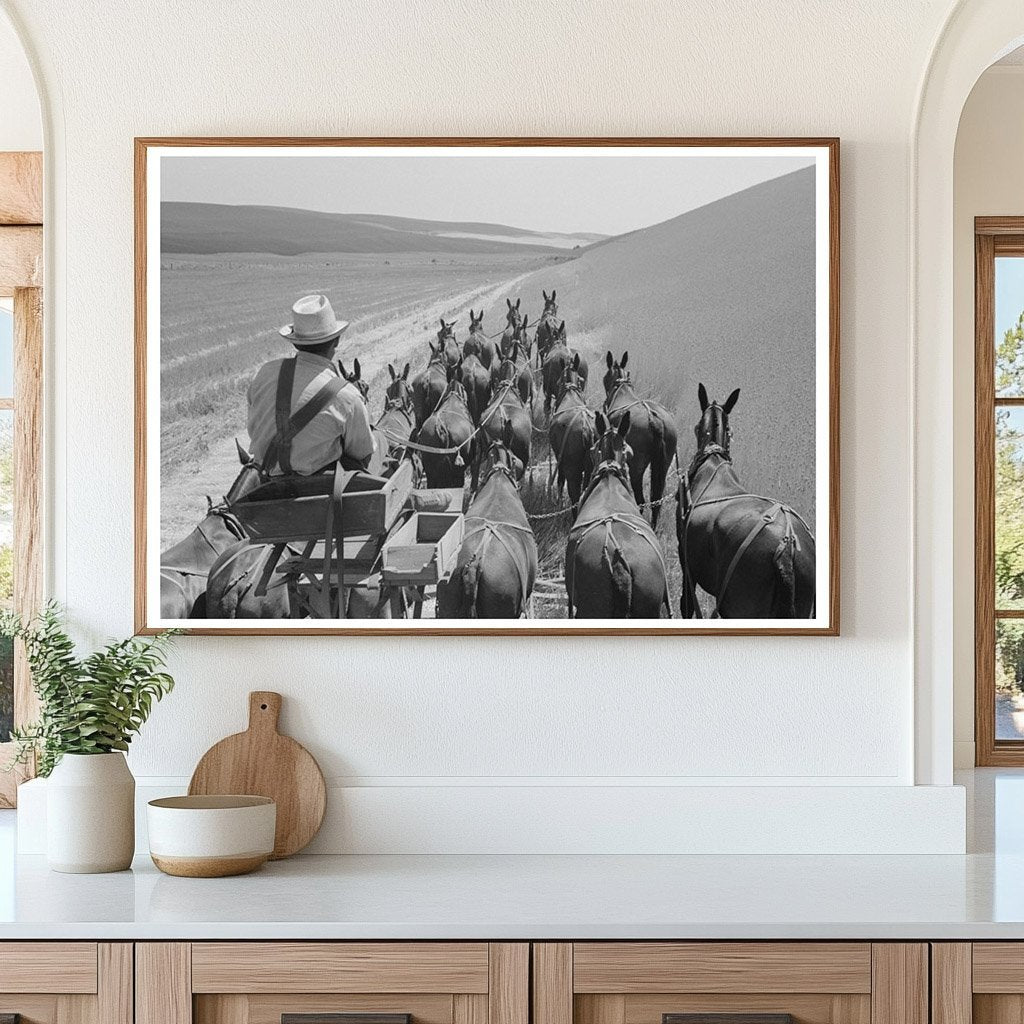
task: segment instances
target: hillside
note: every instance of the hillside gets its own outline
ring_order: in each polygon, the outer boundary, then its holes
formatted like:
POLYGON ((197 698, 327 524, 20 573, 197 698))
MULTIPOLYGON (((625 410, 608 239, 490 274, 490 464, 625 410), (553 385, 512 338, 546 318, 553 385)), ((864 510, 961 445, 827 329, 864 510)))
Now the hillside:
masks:
POLYGON ((294 255, 305 253, 369 253, 520 254, 555 255, 602 240, 604 236, 589 233, 573 234, 536 232, 500 224, 419 220, 381 215, 338 214, 279 207, 167 202, 161 204, 161 251, 166 254, 182 253, 201 254, 236 252, 294 255))
MULTIPOLYGON (((774 179, 659 224, 599 243, 569 262, 534 272, 510 292, 523 297, 522 308, 535 318, 542 308, 541 291, 555 288, 571 341, 587 353, 591 367, 590 404, 601 401, 605 351, 611 347, 617 357, 629 349, 629 366, 640 393, 656 397, 676 413, 684 468, 695 450, 693 428, 698 419, 697 386, 701 381, 720 402, 737 386, 743 390, 732 419, 734 461, 743 482, 751 491, 785 499, 810 520, 814 514, 815 338, 814 169, 808 168, 774 179)), ((504 298, 487 312, 487 323, 503 323, 504 298)))

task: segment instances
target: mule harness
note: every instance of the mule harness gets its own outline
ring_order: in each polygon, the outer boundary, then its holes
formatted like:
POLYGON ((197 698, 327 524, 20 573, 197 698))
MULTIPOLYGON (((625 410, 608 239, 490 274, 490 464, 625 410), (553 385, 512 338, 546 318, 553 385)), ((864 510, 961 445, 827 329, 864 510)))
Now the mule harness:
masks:
POLYGON ((693 579, 690 571, 688 551, 688 533, 692 514, 695 509, 724 504, 740 498, 753 498, 767 503, 768 507, 751 528, 731 558, 715 598, 717 603, 712 618, 720 618, 720 608, 728 587, 743 556, 765 528, 774 524, 781 512, 784 522, 783 542, 794 546, 795 550, 800 551, 800 542, 794 527, 793 520, 799 521, 811 536, 811 531, 803 517, 789 506, 768 497, 745 492, 708 499, 704 498, 722 466, 732 462, 728 450, 720 444, 709 444, 695 456, 690 468, 683 478, 684 497, 686 504, 681 545, 681 558, 685 585, 691 597, 691 603, 697 618, 704 617, 696 598, 693 579), (713 455, 720 455, 722 460, 715 468, 696 501, 690 500, 690 485, 693 474, 713 455))
MULTIPOLYGON (((529 588, 528 569, 523 566, 520 559, 507 539, 501 534, 500 529, 504 528, 533 536, 531 527, 502 520, 490 520, 483 516, 466 514, 464 518, 466 522, 473 521, 482 524, 464 533, 463 543, 470 538, 481 533, 485 534, 479 552, 481 559, 492 537, 497 539, 506 551, 516 568, 520 582, 523 610, 525 611, 529 597, 529 588)), ((518 491, 512 472, 505 465, 498 465, 488 475, 487 480, 495 472, 502 472, 518 491)))
MULTIPOLYGON (((590 519, 579 519, 570 527, 568 542, 574 546, 573 555, 584 538, 598 526, 604 526, 603 554, 607 555, 610 541, 616 549, 622 550, 613 532, 613 524, 618 523, 625 525, 636 535, 642 537, 656 553, 663 570, 666 588, 663 604, 668 602, 667 590, 668 572, 664 554, 650 526, 641 515, 630 512, 614 512, 590 519)), ((597 470, 585 494, 580 501, 581 510, 599 482, 614 473, 629 488, 616 463, 605 462, 597 470)), ((575 573, 573 573, 573 588, 568 594, 570 611, 575 613, 575 573)))

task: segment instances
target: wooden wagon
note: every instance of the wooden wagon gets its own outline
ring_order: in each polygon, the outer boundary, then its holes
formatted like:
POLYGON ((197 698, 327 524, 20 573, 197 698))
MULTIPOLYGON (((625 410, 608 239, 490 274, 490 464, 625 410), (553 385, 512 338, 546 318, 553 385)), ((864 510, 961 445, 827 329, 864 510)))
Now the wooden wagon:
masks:
POLYGON ((271 548, 256 592, 282 580, 287 584, 293 617, 329 619, 421 616, 429 589, 451 576, 463 534, 462 491, 414 491, 412 463, 405 461, 388 478, 338 468, 333 474, 275 479, 255 489, 233 504, 232 509, 251 542, 271 548))

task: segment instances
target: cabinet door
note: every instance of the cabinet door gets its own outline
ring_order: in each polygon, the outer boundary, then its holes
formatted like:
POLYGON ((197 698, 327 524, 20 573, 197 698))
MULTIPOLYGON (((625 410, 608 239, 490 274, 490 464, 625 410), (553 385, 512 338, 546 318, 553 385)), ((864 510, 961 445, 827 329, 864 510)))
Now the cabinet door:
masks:
POLYGON ((928 948, 923 944, 733 942, 614 942, 606 943, 538 943, 534 948, 534 1024, 928 1024, 928 948))
POLYGON ((522 943, 451 943, 439 942, 371 943, 141 943, 136 949, 137 1024, 528 1024, 529 946, 522 943))
POLYGON ((935 1024, 1016 1024, 1024 1020, 1024 942, 977 942, 971 943, 937 943, 932 946, 933 980, 933 1013, 935 1024))
POLYGON ((132 945, 126 943, 54 942, 0 942, 0 1020, 12 1024, 132 1024, 132 945))

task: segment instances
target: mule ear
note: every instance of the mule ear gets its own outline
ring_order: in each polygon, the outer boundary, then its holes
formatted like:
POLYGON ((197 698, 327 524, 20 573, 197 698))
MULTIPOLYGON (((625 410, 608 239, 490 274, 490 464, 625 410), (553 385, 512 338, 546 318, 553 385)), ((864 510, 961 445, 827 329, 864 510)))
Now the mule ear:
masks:
POLYGON ((506 298, 506 302, 509 309, 513 308, 511 302, 509 298, 506 298))
POLYGON ((392 383, 396 380, 397 375, 395 371, 394 367, 391 363, 387 363, 387 367, 392 383))
POLYGON ((580 353, 576 352, 573 357, 572 366, 574 370, 578 371, 580 364, 580 353))
POLYGON ((445 322, 443 318, 440 318, 440 326, 442 330, 443 331, 445 327, 445 322))
POLYGON ((559 332, 560 336, 564 338, 566 335, 566 329, 565 322, 566 321, 562 320, 559 328, 559 332))
POLYGON ((353 365, 353 376, 354 380, 361 380, 361 369, 360 364, 358 358, 355 358, 353 365))
POLYGON ((546 302, 550 301, 546 291, 542 289, 542 295, 545 302, 546 302))
POLYGON ((595 414, 595 426, 599 437, 605 433, 608 427, 607 421, 601 411, 597 411, 595 414))
POLYGON ((554 302, 556 298, 556 292, 554 288, 551 294, 551 301, 554 302))
POLYGON ((236 438, 235 440, 238 457, 241 465, 246 466, 251 460, 251 456, 236 438))
POLYGON ((606 361, 608 369, 610 370, 613 368, 614 362, 612 354, 609 350, 606 355, 606 361))
POLYGON ((515 306, 517 309, 520 308, 521 300, 521 295, 517 300, 515 306))
POLYGON ((709 405, 709 403, 706 389, 702 382, 698 384, 698 397, 702 414, 706 411, 709 405))
POLYGON ((439 347, 435 347, 434 343, 428 340, 428 346, 432 354, 437 354, 439 347))
POLYGON ((620 362, 620 367, 625 369, 628 361, 628 355, 629 355, 628 351, 625 351, 620 362))
POLYGON ((342 360, 339 360, 337 365, 341 376, 347 380, 350 380, 349 375, 345 368, 342 360))
POLYGON ((729 396, 723 406, 723 412, 727 415, 730 413, 736 404, 740 394, 740 389, 736 388, 729 396))
POLYGON ((630 425, 630 412, 626 410, 618 426, 618 434, 621 439, 625 439, 629 431, 630 425))
POLYGON ((407 362, 404 367, 401 377, 403 380, 407 380, 410 370, 411 363, 407 362))

